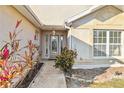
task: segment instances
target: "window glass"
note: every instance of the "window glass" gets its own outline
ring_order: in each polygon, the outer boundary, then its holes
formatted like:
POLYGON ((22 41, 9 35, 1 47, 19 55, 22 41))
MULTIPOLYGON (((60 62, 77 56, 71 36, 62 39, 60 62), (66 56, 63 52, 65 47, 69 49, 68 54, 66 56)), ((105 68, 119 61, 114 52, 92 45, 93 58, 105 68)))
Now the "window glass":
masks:
POLYGON ((64 36, 60 36, 60 40, 61 46, 60 44, 61 48, 61 52, 64 47, 64 36))
POLYGON ((106 52, 105 54, 106 48, 106 32, 104 31, 94 31, 94 56, 106 56, 106 52))
POLYGON ((48 40, 48 35, 45 36, 46 42, 46 56, 48 56, 48 46, 49 48, 48 43, 49 43, 48 40))
POLYGON ((94 52, 94 56, 107 56, 107 50, 109 50, 109 56, 121 56, 121 31, 109 30, 110 31, 106 30, 94 30, 93 41, 94 52), (108 36, 110 37, 107 37, 108 36))

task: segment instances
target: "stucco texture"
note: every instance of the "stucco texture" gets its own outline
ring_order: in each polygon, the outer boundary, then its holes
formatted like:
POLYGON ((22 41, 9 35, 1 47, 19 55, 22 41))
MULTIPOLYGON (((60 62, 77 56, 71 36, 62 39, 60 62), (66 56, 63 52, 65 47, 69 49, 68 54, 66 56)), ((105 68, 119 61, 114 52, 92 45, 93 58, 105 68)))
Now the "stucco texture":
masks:
POLYGON ((124 35, 124 31, 123 33, 124 27, 124 13, 120 10, 112 6, 106 6, 92 13, 77 20, 72 23, 71 33, 72 39, 72 49, 76 49, 78 53, 77 61, 84 62, 94 62, 109 63, 109 61, 114 59, 115 60, 110 62, 113 62, 124 61, 123 56, 124 58, 124 42, 122 39, 122 56, 120 57, 116 57, 96 59, 93 56, 93 30, 96 29, 115 29, 119 30, 118 29, 122 31, 122 38, 124 35))
POLYGON ((1 21, 0 26, 0 33, 1 31, 0 38, 0 47, 4 46, 3 45, 3 40, 8 41, 9 39, 9 32, 14 30, 16 23, 17 20, 21 20, 22 18, 22 22, 21 24, 17 30, 22 30, 20 29, 24 30, 19 34, 21 35, 18 35, 18 39, 21 39, 20 45, 23 46, 27 43, 28 40, 34 40, 34 36, 35 30, 36 30, 38 29, 34 26, 22 15, 14 8, 11 6, 0 6, 0 23, 1 21))

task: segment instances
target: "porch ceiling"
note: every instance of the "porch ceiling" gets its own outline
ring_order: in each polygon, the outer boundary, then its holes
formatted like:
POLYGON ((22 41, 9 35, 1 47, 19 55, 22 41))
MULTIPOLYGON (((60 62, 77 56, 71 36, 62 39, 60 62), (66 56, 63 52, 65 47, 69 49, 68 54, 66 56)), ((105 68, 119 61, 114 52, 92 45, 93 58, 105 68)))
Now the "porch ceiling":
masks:
POLYGON ((42 28, 42 30, 60 30, 67 31, 69 29, 65 28, 65 26, 59 25, 44 25, 42 28))

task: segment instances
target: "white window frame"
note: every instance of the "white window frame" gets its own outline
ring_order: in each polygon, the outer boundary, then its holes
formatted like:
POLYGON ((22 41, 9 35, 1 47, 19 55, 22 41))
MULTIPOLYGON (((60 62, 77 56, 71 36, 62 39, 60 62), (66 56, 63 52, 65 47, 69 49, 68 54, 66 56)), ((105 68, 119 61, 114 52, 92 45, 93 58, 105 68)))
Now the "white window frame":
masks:
MULTIPOLYGON (((94 40, 93 43, 92 52, 93 58, 99 59, 104 58, 122 58, 123 56, 123 47, 122 49, 123 45, 123 39, 122 41, 123 37, 123 32, 122 34, 123 30, 115 29, 108 29, 110 30, 106 29, 93 29, 93 33, 94 35, 94 31, 98 30, 102 31, 100 30, 105 30, 106 32, 106 36, 107 34, 106 39, 106 56, 95 56, 94 53, 94 40), (121 41, 120 45, 121 43, 121 49, 120 47, 121 51, 121 55, 119 56, 109 56, 109 38, 110 40, 109 35, 110 31, 117 31, 121 32, 121 41)), ((93 37, 94 39, 94 36, 93 37)))
POLYGON ((45 42, 45 58, 49 58, 50 54, 49 53, 49 41, 50 43, 49 38, 49 34, 45 34, 44 36, 45 42), (47 37, 47 41, 46 43, 46 39, 47 37), (46 55, 46 51, 47 49, 47 53, 46 55))
POLYGON ((33 40, 37 41, 39 40, 39 33, 36 29, 35 34, 35 38, 37 38, 33 40))

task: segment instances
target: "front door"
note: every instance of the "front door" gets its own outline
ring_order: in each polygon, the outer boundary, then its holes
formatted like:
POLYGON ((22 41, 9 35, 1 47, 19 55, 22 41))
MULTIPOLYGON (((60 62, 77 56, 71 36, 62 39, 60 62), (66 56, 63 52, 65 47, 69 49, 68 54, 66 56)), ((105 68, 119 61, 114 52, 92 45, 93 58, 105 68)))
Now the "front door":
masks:
POLYGON ((50 58, 55 58, 55 56, 59 54, 59 36, 57 35, 51 35, 50 38, 50 58))

